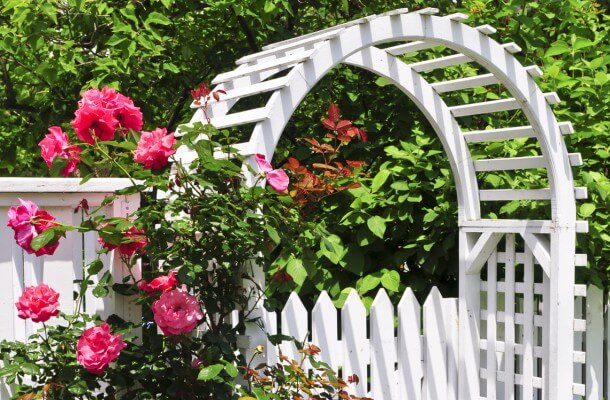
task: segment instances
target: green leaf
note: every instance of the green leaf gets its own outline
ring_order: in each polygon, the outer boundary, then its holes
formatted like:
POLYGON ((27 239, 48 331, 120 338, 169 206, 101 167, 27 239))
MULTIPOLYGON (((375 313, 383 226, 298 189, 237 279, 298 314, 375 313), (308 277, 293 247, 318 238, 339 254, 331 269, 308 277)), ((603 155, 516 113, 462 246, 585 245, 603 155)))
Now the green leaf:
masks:
POLYGON ((32 239, 31 244, 32 249, 36 251, 40 249, 51 242, 52 240, 56 238, 57 234, 56 235, 55 229, 47 229, 36 236, 32 239))
POLYGON ((99 259, 96 259, 87 266, 87 271, 89 275, 94 275, 98 273, 102 270, 104 266, 103 262, 99 259))
POLYGON ((169 25, 171 24, 171 20, 164 15, 160 13, 156 12, 151 12, 147 18, 144 24, 151 25, 149 24, 169 25))
POLYGON ((378 287, 382 280, 378 277, 373 275, 367 275, 358 281, 356 288, 359 294, 362 295, 378 287))
POLYGON ((547 51, 545 55, 545 57, 549 57, 558 55, 570 52, 571 50, 567 43, 566 43, 562 41, 558 41, 553 44, 547 51))
POLYGON ((281 238, 275 228, 269 225, 266 225, 266 229, 269 236, 272 241, 277 245, 281 243, 281 238))
POLYGON ((382 87, 393 84, 390 80, 384 77, 378 77, 375 82, 377 86, 382 87))
POLYGON ((591 203, 585 203, 580 206, 580 213, 581 217, 586 218, 592 215, 596 208, 595 204, 591 203))
POLYGON ((214 378, 224 369, 224 365, 222 364, 215 364, 204 368, 200 370, 199 374, 197 379, 207 381, 214 378))
POLYGON ((391 174, 392 172, 389 170, 382 170, 375 176, 372 182, 372 185, 371 190, 373 193, 378 191, 383 185, 391 174))
POLYGON ((371 216, 367 221, 367 225, 370 231, 376 236, 383 239, 386 229, 386 224, 384 219, 378 216, 371 216))
POLYGON ((294 258, 291 258, 288 262, 286 272, 292 277, 294 281, 298 286, 302 286, 304 282, 308 275, 307 271, 303 265, 302 260, 294 258))
POLYGON ((225 370, 230 377, 235 378, 238 374, 239 373, 237 367, 234 365, 230 363, 227 363, 225 367, 225 370))
POLYGON ((392 292, 398 292, 400 283, 400 276, 398 272, 394 270, 390 270, 385 273, 381 278, 381 283, 384 288, 392 292))

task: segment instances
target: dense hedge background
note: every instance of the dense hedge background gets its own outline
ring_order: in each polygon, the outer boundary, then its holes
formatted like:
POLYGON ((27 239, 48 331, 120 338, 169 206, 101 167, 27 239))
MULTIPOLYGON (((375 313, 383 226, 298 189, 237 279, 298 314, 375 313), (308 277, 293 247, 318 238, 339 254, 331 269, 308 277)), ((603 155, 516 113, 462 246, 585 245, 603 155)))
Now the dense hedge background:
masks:
MULTIPOLYGON (((2 0, 0 23, 0 174, 6 176, 43 176, 48 174, 35 146, 50 126, 70 120, 80 93, 87 87, 114 86, 130 96, 140 105, 150 126, 168 126, 171 131, 191 117, 189 89, 233 67, 235 59, 259 50, 265 44, 306 33, 363 16, 403 7, 415 9, 427 6, 440 8, 442 14, 461 11, 470 15, 468 25, 491 24, 499 29, 493 37, 502 42, 514 41, 524 50, 518 57, 524 65, 538 64, 546 74, 538 80, 544 91, 557 91, 564 102, 554 107, 560 120, 571 121, 578 132, 565 138, 570 151, 581 151, 586 165, 574 171, 580 185, 587 185, 591 199, 579 206, 581 217, 590 219, 590 233, 581 245, 589 254, 589 267, 582 277, 598 285, 606 285, 610 248, 608 159, 610 155, 610 87, 608 69, 610 62, 610 2, 540 0, 536 1, 498 0, 429 1, 289 0, 135 0, 128 2, 113 0, 2 0)), ((350 147, 349 158, 366 160, 367 168, 362 188, 342 194, 320 206, 318 221, 333 233, 316 248, 305 250, 282 262, 306 294, 325 288, 339 304, 349 288, 356 287, 369 303, 377 287, 384 286, 396 299, 405 287, 410 285, 421 297, 435 284, 447 295, 456 294, 457 243, 455 194, 450 170, 439 142, 417 109, 400 92, 369 73, 342 66, 327 76, 303 102, 290 124, 274 162, 279 163, 289 154, 308 159, 299 138, 320 133, 319 122, 331 100, 341 105, 344 116, 366 128, 371 142, 350 147)), ((536 187, 547 178, 535 172, 524 174, 487 174, 480 178, 484 187, 536 187)), ((508 154, 534 154, 536 147, 525 140, 483 145, 473 148, 474 156, 502 157, 508 154)), ((540 217, 545 215, 536 204, 514 202, 486 211, 489 216, 540 217)), ((446 98, 451 105, 466 101, 466 97, 492 100, 506 95, 497 85, 446 98)), ((518 125, 524 118, 512 112, 493 119, 487 117, 468 121, 478 127, 518 125)), ((480 72, 470 64, 428 75, 431 80, 480 72)), ((420 54, 405 55, 406 59, 446 54, 446 49, 436 48, 420 54)), ((278 285, 279 293, 295 287, 278 285)))

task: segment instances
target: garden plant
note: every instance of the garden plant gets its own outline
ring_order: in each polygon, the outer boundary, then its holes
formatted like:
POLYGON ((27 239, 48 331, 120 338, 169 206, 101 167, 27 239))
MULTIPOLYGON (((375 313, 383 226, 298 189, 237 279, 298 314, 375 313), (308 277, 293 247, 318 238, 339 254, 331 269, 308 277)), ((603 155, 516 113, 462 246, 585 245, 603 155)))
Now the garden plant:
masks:
MULTIPOLYGON (((202 123, 181 127, 179 138, 165 128, 143 131, 143 114, 130 98, 108 87, 84 91, 73 120, 74 138, 55 125, 39 143, 42 158, 53 173, 63 176, 77 175, 85 181, 93 176, 122 175, 130 179, 132 185, 105 199, 100 209, 90 209, 85 197, 79 206, 87 218, 78 226, 61 225, 54 216, 25 198, 9 210, 8 221, 17 243, 30 255, 53 255, 68 231, 99 233, 100 255, 112 250, 119 254, 129 274, 119 282, 107 270, 95 285, 91 278, 101 272, 104 263, 98 258, 87 266, 73 314, 59 313, 59 294, 45 283, 26 288, 16 305, 20 317, 43 325, 26 343, 2 341, 0 348, 12 361, 0 369, 0 376, 15 384, 18 398, 90 399, 95 398, 139 399, 156 398, 217 399, 254 398, 258 399, 333 398, 353 399, 346 391, 347 385, 326 365, 313 359, 318 354, 314 345, 300 345, 304 358, 298 362, 282 357, 285 366, 271 366, 259 373, 263 366, 249 366, 237 350, 237 336, 243 332, 243 324, 229 319, 233 310, 241 310, 241 321, 249 320, 249 294, 243 290, 243 281, 250 279, 244 264, 255 262, 272 271, 275 288, 306 280, 307 269, 295 264, 293 255, 328 234, 312 223, 311 207, 336 193, 360 186, 353 178, 359 175, 364 163, 342 159, 342 148, 357 140, 366 140, 366 132, 340 117, 339 106, 331 104, 321 125, 326 133, 321 139, 304 138, 318 160, 309 167, 290 157, 284 168, 274 168, 264 155, 255 155, 258 170, 243 171, 244 158, 232 148, 232 134, 202 123), (145 311, 144 320, 127 322, 114 315, 104 321, 81 311, 82 300, 88 290, 101 299, 113 291, 118 295, 137 296, 145 311), (141 193, 146 203, 128 218, 106 218, 99 210, 122 194, 141 193), (198 154, 194 161, 185 165, 175 155, 178 145, 198 154), (245 174, 256 175, 256 185, 244 185, 245 174), (311 374, 303 372, 305 358, 314 369, 311 374), (144 259, 144 278, 140 278, 139 260, 144 259), (249 383, 236 387, 239 376, 249 383)), ((224 95, 203 84, 191 93, 204 109, 210 98, 224 95)))

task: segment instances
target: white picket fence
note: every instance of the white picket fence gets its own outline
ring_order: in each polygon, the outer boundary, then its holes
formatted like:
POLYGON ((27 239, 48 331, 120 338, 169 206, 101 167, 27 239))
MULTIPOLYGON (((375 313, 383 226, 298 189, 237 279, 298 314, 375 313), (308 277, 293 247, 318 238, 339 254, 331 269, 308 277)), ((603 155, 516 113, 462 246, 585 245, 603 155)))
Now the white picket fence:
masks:
MULTIPOLYGON (((368 319, 365 306, 355 291, 351 292, 341 310, 337 310, 326 292, 322 292, 311 314, 311 327, 308 322, 309 314, 296 293, 292 293, 279 318, 275 312, 266 312, 264 316, 266 329, 270 335, 279 334, 291 336, 300 341, 314 344, 321 348, 320 358, 327 363, 345 379, 354 374, 360 379, 358 384, 349 386, 350 393, 360 396, 367 396, 376 400, 405 399, 457 399, 457 355, 458 325, 457 298, 444 299, 437 289, 433 288, 422 308, 410 288, 406 290, 395 312, 394 307, 385 291, 381 288, 372 304, 368 319)), ((294 342, 286 341, 277 347, 267 343, 267 362, 271 364, 277 362, 279 352, 293 359, 301 359, 294 342)))

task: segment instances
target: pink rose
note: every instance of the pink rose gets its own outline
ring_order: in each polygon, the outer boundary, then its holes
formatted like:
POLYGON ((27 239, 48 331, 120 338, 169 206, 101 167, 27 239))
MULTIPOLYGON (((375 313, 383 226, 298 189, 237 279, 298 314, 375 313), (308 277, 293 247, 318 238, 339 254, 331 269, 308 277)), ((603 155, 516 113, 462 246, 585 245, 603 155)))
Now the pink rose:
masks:
POLYGON ((267 182, 276 192, 284 192, 288 188, 289 182, 289 178, 283 169, 274 169, 271 165, 266 159, 265 155, 261 154, 256 154, 255 159, 260 169, 263 173, 266 178, 267 182))
POLYGON ((55 218, 46 211, 40 210, 36 204, 30 201, 19 199, 21 205, 17 207, 10 207, 8 213, 8 219, 7 226, 11 227, 15 232, 14 237, 19 246, 26 250, 28 254, 34 253, 38 256, 45 255, 52 255, 58 247, 60 234, 56 238, 38 250, 34 251, 31 246, 32 239, 41 233, 58 225, 55 218))
POLYGON ((152 309, 154 316, 154 320, 165 335, 173 335, 187 333, 192 331, 203 317, 200 305, 195 297, 180 289, 174 289, 163 293, 159 299, 152 304, 152 309))
MULTIPOLYGON (((97 241, 105 248, 109 250, 113 250, 117 248, 120 253, 129 257, 130 257, 139 249, 147 245, 147 240, 144 231, 134 226, 133 226, 122 232, 123 237, 120 244, 116 245, 107 242, 100 236, 97 241)), ((111 224, 104 223, 99 227, 103 228, 109 226, 111 224)))
POLYGON ((173 147, 176 142, 176 140, 173 133, 168 135, 166 128, 158 128, 151 132, 143 131, 135 152, 134 161, 138 163, 143 164, 145 169, 159 169, 168 164, 169 157, 177 151, 173 147))
POLYGON ((140 281, 137 286, 139 289, 150 295, 158 291, 165 292, 170 290, 177 286, 176 271, 171 271, 168 275, 164 276, 160 276, 155 278, 148 283, 144 280, 140 281))
POLYGON ((58 126, 53 126, 48 129, 49 133, 39 142, 39 146, 41 149, 41 155, 45 162, 49 168, 52 166, 53 160, 57 157, 64 158, 68 160, 66 167, 61 172, 62 176, 67 176, 74 172, 78 163, 80 162, 80 156, 81 148, 77 146, 69 144, 68 135, 58 126))
POLYGON ((118 121, 114 116, 112 110, 108 110, 97 104, 90 102, 83 102, 81 106, 75 113, 75 119, 69 123, 74 127, 77 137, 83 142, 93 145, 96 140, 107 141, 113 140, 118 121))
POLYGON ((82 99, 79 103, 80 108, 87 105, 104 109, 110 111, 121 127, 121 131, 124 135, 128 129, 139 131, 143 125, 143 117, 139 107, 136 107, 130 98, 118 92, 111 88, 105 87, 101 90, 95 89, 90 89, 85 92, 82 99))
POLYGON ((18 311, 18 318, 25 319, 31 318, 33 322, 46 322, 52 317, 59 315, 59 294, 47 285, 43 283, 37 286, 31 286, 26 288, 15 304, 18 311))
POLYGON ((112 335, 108 324, 104 322, 100 325, 86 329, 78 340, 76 357, 78 362, 89 372, 95 374, 100 374, 106 369, 110 362, 114 361, 119 355, 121 351, 126 345, 120 334, 112 335))

